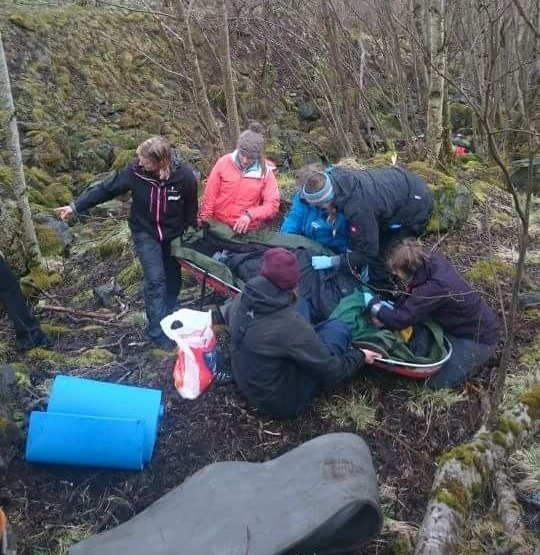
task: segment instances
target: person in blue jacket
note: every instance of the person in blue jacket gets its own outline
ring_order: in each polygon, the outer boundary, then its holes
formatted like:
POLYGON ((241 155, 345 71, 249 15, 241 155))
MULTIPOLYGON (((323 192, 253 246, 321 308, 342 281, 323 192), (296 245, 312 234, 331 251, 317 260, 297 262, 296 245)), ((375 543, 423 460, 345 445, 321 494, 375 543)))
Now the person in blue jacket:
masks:
POLYGON ((291 209, 284 219, 280 231, 284 233, 302 235, 340 254, 346 252, 348 245, 348 225, 344 215, 334 207, 330 206, 326 208, 308 203, 303 197, 302 191, 298 191, 294 196, 291 209))

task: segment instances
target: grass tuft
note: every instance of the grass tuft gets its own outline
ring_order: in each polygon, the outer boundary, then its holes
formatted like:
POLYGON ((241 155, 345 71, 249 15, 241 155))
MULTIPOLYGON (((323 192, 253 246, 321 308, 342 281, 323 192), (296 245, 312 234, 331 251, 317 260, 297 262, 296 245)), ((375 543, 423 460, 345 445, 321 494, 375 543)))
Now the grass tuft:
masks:
POLYGON ((319 406, 322 417, 335 419, 341 425, 352 424, 356 432, 363 430, 376 423, 376 410, 365 395, 351 391, 350 395, 346 396, 333 395, 328 399, 324 399, 319 406))

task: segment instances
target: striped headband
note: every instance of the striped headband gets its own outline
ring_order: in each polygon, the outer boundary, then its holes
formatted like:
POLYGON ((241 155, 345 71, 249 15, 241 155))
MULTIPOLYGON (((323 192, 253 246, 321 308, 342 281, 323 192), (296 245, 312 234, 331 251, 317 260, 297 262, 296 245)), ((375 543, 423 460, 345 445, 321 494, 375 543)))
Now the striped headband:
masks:
POLYGON ((328 174, 323 172, 318 172, 312 175, 317 175, 317 174, 325 176, 325 182, 322 188, 318 191, 310 193, 306 191, 306 185, 305 183, 302 189, 302 193, 304 198, 309 204, 318 205, 324 204, 330 202, 334 197, 334 190, 330 178, 328 174))

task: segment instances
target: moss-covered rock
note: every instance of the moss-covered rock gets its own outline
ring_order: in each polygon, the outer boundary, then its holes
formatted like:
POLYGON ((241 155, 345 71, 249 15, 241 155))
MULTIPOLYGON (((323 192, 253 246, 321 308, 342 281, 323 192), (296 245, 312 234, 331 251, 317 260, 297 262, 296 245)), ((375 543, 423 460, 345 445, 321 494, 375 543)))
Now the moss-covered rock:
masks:
POLYGON ((480 180, 474 180, 467 186, 472 195, 474 202, 478 204, 484 204, 487 199, 489 190, 492 188, 492 185, 488 182, 480 180))
POLYGON ((41 267, 33 267, 30 272, 21 279, 21 286, 30 283, 41 289, 46 290, 56 286, 62 281, 61 275, 57 273, 52 273, 47 271, 41 267))
POLYGON ((478 262, 469 269, 466 274, 469 281, 476 285, 486 287, 494 287, 496 280, 507 279, 511 279, 514 275, 514 270, 513 266, 495 258, 494 260, 486 260, 478 262))
POLYGON ((435 204, 434 214, 427 227, 427 232, 437 232, 444 231, 455 228, 467 220, 472 204, 472 199, 470 191, 453 177, 430 167, 424 162, 417 161, 412 163, 408 164, 409 169, 424 179, 433 193, 435 204))
POLYGON ((46 225, 39 224, 35 226, 37 238, 43 255, 61 255, 64 250, 64 246, 62 242, 55 231, 46 225))

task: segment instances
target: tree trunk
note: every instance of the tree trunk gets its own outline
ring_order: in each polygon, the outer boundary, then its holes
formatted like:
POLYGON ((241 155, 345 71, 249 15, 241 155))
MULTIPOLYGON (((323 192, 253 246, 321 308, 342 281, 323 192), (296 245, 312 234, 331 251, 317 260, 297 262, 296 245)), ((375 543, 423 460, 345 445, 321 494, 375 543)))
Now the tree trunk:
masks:
POLYGON ((209 139, 219 153, 223 153, 224 147, 220 131, 212 111, 208 98, 206 86, 200 65, 198 55, 193 40, 191 26, 188 16, 186 14, 182 0, 177 0, 175 4, 177 20, 184 32, 187 54, 193 69, 193 89, 194 99, 198 109, 199 116, 209 139))
POLYGON ((7 147, 12 159, 13 173, 13 192, 21 218, 23 241, 27 256, 29 266, 41 265, 42 255, 36 234, 28 199, 25 179, 21 155, 16 115, 11 89, 9 73, 4 50, 2 37, 0 32, 0 105, 3 113, 7 147))
POLYGON ((446 65, 445 24, 444 18, 445 8, 445 0, 432 0, 429 11, 430 17, 430 73, 427 115, 427 139, 428 155, 434 165, 439 161, 443 140, 443 112, 446 65))
POLYGON ((240 127, 236 100, 235 83, 231 60, 230 41, 226 0, 220 0, 222 31, 223 35, 222 40, 222 60, 224 87, 227 115, 228 129, 230 145, 233 149, 240 133, 240 127))
MULTIPOLYGON (((352 136, 354 142, 347 141, 353 147, 353 151, 345 151, 344 154, 348 155, 356 153, 369 153, 369 148, 360 131, 357 114, 355 113, 358 109, 353 100, 353 96, 349 87, 348 76, 348 72, 343 63, 343 55, 337 28, 337 16, 332 6, 327 0, 323 0, 322 4, 323 14, 323 19, 326 31, 328 44, 331 56, 337 89, 336 99, 343 114, 345 134, 352 136)), ((347 143, 343 144, 347 148, 347 143)))
POLYGON ((504 412, 492 431, 481 430, 477 432, 470 443, 456 447, 442 457, 440 467, 436 474, 429 502, 417 540, 415 555, 452 555, 458 552, 458 543, 461 532, 466 525, 474 495, 489 482, 494 472, 501 468, 508 456, 528 439, 538 432, 540 421, 540 385, 523 394, 517 406, 504 412))

